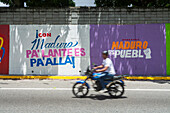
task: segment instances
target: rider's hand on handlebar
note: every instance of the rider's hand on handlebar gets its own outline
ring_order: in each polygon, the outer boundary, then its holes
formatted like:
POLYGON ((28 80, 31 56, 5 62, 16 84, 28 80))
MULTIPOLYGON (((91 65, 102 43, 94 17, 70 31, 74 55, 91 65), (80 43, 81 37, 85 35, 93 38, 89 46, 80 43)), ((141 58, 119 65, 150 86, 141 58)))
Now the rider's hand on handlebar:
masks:
POLYGON ((93 67, 94 70, 98 69, 96 68, 98 67, 93 67))
POLYGON ((101 72, 99 70, 95 70, 96 73, 101 72))

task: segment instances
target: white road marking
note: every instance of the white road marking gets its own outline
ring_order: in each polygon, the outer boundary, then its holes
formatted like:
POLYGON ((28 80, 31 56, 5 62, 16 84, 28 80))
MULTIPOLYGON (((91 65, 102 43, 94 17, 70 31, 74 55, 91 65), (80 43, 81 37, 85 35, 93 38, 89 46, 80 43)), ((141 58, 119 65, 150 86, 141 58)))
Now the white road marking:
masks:
POLYGON ((0 88, 0 90, 72 90, 72 88, 0 88))
POLYGON ((126 89, 124 90, 131 91, 170 91, 170 89, 126 89))
MULTIPOLYGON (((73 89, 71 88, 0 88, 0 90, 54 90, 65 91, 69 91, 73 89)), ((125 91, 163 91, 170 92, 170 89, 125 89, 125 91)), ((89 89, 92 90, 94 89, 89 89)))

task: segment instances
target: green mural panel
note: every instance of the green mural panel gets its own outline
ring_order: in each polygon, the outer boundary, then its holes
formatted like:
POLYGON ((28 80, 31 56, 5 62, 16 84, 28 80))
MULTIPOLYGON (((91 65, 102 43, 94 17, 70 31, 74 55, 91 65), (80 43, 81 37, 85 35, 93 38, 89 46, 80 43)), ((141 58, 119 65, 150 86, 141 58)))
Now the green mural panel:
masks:
POLYGON ((167 75, 170 75, 170 23, 169 23, 167 24, 166 25, 166 66, 167 68, 166 67, 167 73, 167 75))

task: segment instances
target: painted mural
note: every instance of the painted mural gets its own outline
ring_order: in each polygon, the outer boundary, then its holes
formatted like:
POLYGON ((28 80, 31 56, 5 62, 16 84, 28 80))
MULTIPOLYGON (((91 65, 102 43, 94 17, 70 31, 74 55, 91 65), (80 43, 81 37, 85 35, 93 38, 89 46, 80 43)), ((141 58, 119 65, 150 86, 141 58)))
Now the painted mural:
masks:
POLYGON ((8 74, 9 72, 9 25, 0 25, 0 74, 8 74))
POLYGON ((27 74, 54 75, 80 75, 79 71, 81 70, 85 70, 86 68, 90 63, 90 57, 89 53, 90 49, 89 43, 89 26, 85 25, 53 25, 48 25, 50 26, 44 25, 38 25, 24 26, 12 25, 10 30, 11 38, 10 36, 11 41, 10 45, 13 49, 10 50, 11 55, 10 58, 10 64, 9 73, 11 74, 15 73, 16 74, 27 74), (12 57, 16 57, 16 60, 12 61, 12 57))
POLYGON ((150 25, 145 24, 141 25, 91 25, 90 31, 91 53, 90 51, 91 59, 91 63, 94 63, 99 64, 102 62, 102 58, 101 53, 104 49, 109 51, 109 56, 112 60, 116 69, 118 74, 139 75, 166 75, 166 42, 165 25, 163 24, 152 24, 150 25))
POLYGON ((102 51, 107 50, 112 61, 115 67, 117 74, 136 75, 155 75, 155 76, 159 75, 163 76, 166 75, 170 75, 170 32, 170 24, 137 24, 135 25, 0 25, 0 74, 34 75, 64 75, 69 76, 82 74, 84 70, 86 70, 87 66, 94 63, 98 65, 102 64, 102 51))

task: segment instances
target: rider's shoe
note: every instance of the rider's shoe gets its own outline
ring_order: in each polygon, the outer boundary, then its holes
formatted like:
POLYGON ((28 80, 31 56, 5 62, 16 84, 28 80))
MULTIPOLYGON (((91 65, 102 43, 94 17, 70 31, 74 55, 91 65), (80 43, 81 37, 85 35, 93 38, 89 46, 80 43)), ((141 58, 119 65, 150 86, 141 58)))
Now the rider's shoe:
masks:
POLYGON ((107 90, 102 93, 108 93, 110 91, 107 90))
POLYGON ((94 87, 95 91, 101 91, 102 89, 98 87, 94 87))
POLYGON ((103 89, 98 92, 102 93, 108 93, 108 90, 104 89, 103 89))

